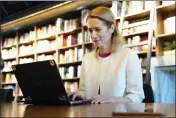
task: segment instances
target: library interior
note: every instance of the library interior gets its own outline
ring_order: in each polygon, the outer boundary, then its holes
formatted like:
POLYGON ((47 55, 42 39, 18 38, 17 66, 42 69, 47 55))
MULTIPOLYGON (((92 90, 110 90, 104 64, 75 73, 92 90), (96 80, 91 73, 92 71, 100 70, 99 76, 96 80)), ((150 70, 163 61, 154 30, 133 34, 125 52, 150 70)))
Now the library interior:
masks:
POLYGON ((156 0, 152 1, 143 0, 139 1, 108 1, 110 0, 84 1, 77 1, 0 1, 0 112, 0 117, 121 117, 125 118, 132 117, 136 118, 140 117, 155 117, 159 118, 170 117, 175 117, 175 105, 176 101, 175 94, 176 90, 175 85, 176 65, 175 61, 176 47, 176 36, 175 32, 176 20, 176 1, 160 1, 156 0), (76 101, 80 105, 76 105, 72 100, 76 101), (84 101, 89 99, 89 103, 84 101))

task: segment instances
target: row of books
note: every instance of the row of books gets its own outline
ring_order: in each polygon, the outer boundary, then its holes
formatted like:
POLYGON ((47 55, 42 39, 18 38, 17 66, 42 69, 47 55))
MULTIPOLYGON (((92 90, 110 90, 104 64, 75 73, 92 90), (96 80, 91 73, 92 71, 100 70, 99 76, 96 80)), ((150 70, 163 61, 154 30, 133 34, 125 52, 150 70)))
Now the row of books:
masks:
POLYGON ((82 44, 83 41, 82 40, 83 37, 81 32, 79 33, 75 34, 77 35, 72 35, 64 36, 62 35, 58 36, 58 38, 59 48, 66 47, 77 44, 82 44))
POLYGON ((73 19, 69 19, 65 20, 61 18, 57 18, 56 23, 56 32, 59 33, 68 32, 76 29, 80 27, 81 26, 81 22, 79 18, 73 19))
POLYGON ((30 63, 34 62, 34 58, 20 58, 19 63, 21 64, 26 63, 30 63))
POLYGON ((74 66, 64 67, 59 67, 59 71, 62 78, 67 78, 80 77, 81 71, 81 67, 79 64, 78 66, 74 66))
POLYGON ((12 60, 14 61, 4 61, 4 67, 2 71, 9 72, 7 71, 12 71, 11 66, 17 64, 16 60, 12 60))
POLYGON ((48 26, 44 26, 40 28, 37 28, 37 39, 41 39, 44 38, 55 35, 56 31, 56 26, 54 25, 49 24, 48 26))
POLYGON ((130 25, 134 25, 140 23, 144 22, 142 23, 147 22, 149 22, 149 16, 142 18, 132 19, 128 20, 130 19, 125 19, 123 23, 123 26, 126 27, 130 25))
MULTIPOLYGON (((165 18, 163 22, 164 28, 164 33, 167 34, 175 33, 176 29, 175 31, 175 27, 171 27, 171 26, 175 26, 176 24, 176 20, 175 22, 176 16, 170 16, 172 17, 165 18)), ((168 14, 169 16, 169 13, 168 14)))
POLYGON ((34 45, 29 45, 25 46, 27 45, 23 45, 19 47, 19 55, 21 56, 30 54, 34 54, 35 50, 35 49, 34 45))
POLYGON ((50 40, 52 41, 46 40, 41 40, 37 42, 37 52, 43 52, 52 50, 56 50, 57 48, 57 41, 55 40, 50 40))
POLYGON ((35 31, 31 31, 33 30, 30 31, 27 33, 22 34, 19 39, 19 43, 25 43, 30 41, 34 41, 36 37, 35 31))
POLYGON ((148 40, 148 36, 142 36, 144 37, 138 35, 131 37, 127 38, 127 44, 137 44, 141 42, 146 42, 148 40))
POLYGON ((136 53, 143 52, 144 50, 144 52, 148 51, 149 47, 148 45, 141 45, 143 46, 133 47, 132 48, 136 53))
POLYGON ((56 59, 56 53, 52 54, 47 54, 49 55, 44 54, 38 55, 37 60, 38 61, 51 60, 53 59, 54 60, 57 62, 56 59))
POLYGON ((58 63, 66 63, 70 62, 81 61, 83 56, 83 49, 81 48, 79 48, 75 47, 77 48, 67 50, 62 54, 59 55, 60 59, 60 62, 58 63))
POLYGON ((15 75, 11 73, 8 73, 2 76, 2 82, 7 83, 16 83, 17 81, 15 75))
POLYGON ((90 32, 89 31, 85 31, 84 34, 84 42, 92 42, 91 38, 90 37, 90 32))
POLYGON ((17 51, 16 47, 13 47, 9 49, 2 49, 2 57, 3 59, 14 58, 16 57, 17 51))
POLYGON ((17 37, 7 37, 9 38, 5 38, 2 43, 2 47, 4 47, 13 46, 17 44, 17 37))
POLYGON ((156 6, 157 6, 158 2, 157 4, 157 1, 130 1, 128 2, 127 3, 127 9, 126 14, 138 13, 139 11, 152 9, 153 8, 156 6))
POLYGON ((146 32, 149 31, 149 24, 144 24, 146 25, 141 25, 133 27, 127 28, 122 30, 122 34, 125 36, 126 35, 128 35, 136 33, 146 32))
POLYGON ((78 82, 65 82, 64 85, 67 93, 68 92, 77 92, 78 90, 78 82))
MULTIPOLYGON (((149 10, 159 5, 159 2, 157 1, 129 1, 127 4, 127 9, 126 14, 137 13, 140 11, 145 10, 149 10)), ((176 4, 175 3, 175 1, 162 1, 162 5, 176 4)))

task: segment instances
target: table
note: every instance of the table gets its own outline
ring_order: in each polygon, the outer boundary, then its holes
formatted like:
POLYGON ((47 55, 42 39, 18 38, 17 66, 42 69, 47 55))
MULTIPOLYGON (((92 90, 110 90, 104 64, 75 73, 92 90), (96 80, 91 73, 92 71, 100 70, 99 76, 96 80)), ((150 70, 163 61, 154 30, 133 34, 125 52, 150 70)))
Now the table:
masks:
POLYGON ((116 104, 112 103, 102 104, 95 104, 97 105, 92 104, 88 104, 73 106, 67 106, 47 105, 29 105, 21 103, 11 102, 13 103, 1 103, 1 105, 0 109, 1 113, 0 116, 3 117, 111 117, 113 116, 113 112, 138 112, 148 112, 161 113, 166 117, 175 117, 175 104, 159 104, 153 103, 155 104, 150 103, 132 104, 133 103, 127 104, 116 104))

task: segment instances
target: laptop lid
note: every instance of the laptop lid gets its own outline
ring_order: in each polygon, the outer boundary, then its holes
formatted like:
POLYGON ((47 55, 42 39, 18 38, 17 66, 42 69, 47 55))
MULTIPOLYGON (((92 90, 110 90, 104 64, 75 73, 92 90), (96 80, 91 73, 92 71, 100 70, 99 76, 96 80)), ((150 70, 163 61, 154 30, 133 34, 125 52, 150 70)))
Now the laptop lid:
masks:
POLYGON ((13 64, 12 69, 15 75, 22 92, 25 99, 26 100, 31 100, 33 104, 39 104, 37 103, 44 104, 70 104, 69 98, 68 97, 62 80, 57 65, 54 60, 48 60, 46 61, 42 61, 30 63, 14 65, 13 64))

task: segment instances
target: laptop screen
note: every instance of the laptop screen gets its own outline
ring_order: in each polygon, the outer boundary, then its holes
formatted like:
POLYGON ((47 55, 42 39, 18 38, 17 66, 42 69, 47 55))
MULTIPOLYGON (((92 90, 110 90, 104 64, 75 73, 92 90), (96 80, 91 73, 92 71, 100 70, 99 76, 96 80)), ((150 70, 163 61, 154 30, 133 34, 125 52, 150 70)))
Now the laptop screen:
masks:
POLYGON ((24 98, 26 98, 38 101, 58 100, 58 99, 62 101, 67 101, 68 97, 62 80, 57 65, 54 60, 46 60, 48 61, 43 61, 30 63, 15 65, 12 66, 13 71, 16 77, 23 94, 24 98))

